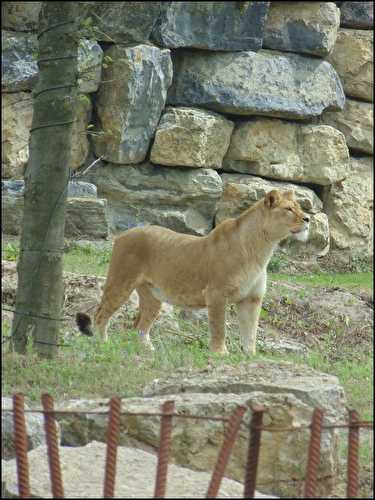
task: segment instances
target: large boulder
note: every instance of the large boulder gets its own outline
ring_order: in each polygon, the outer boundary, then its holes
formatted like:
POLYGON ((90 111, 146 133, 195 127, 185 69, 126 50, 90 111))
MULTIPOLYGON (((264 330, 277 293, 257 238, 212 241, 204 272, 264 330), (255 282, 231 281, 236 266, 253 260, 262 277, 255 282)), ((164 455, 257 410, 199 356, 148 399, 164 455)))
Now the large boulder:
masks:
POLYGON ((346 95, 352 97, 361 99, 367 101, 373 102, 373 31, 369 31, 349 29, 339 29, 335 46, 327 58, 336 70, 342 82, 344 89, 346 95))
POLYGON ((336 6, 334 2, 271 2, 265 29, 263 47, 277 50, 288 51, 311 54, 323 57, 329 53, 335 44, 338 29, 340 25, 340 9, 336 6))
POLYGON ((373 220, 373 158, 351 158, 351 170, 345 180, 333 184, 326 192, 324 198, 324 209, 327 214, 329 219, 331 238, 331 244, 333 248, 344 249, 365 253, 368 251, 370 244, 373 220))
MULTIPOLYGON (((107 210, 107 200, 96 198, 96 190, 94 186, 87 186, 87 183, 70 182, 68 191, 66 220, 65 229, 65 236, 68 238, 73 238, 77 239, 84 238, 92 239, 107 238, 109 234, 109 218, 107 210)), ((24 182, 19 180, 17 181, 2 181, 2 226, 4 234, 15 235, 19 235, 21 230, 23 214, 24 204, 23 194, 24 190, 24 182)))
POLYGON ((4 1, 2 4, 2 29, 7 29, 17 31, 34 31, 38 30, 39 16, 42 2, 35 1, 29 2, 22 2, 4 1))
POLYGON ((21 92, 12 94, 2 94, 2 116, 1 121, 2 143, 2 178, 23 177, 25 168, 29 157, 29 132, 32 124, 33 108, 33 101, 31 93, 27 92, 21 92))
POLYGON ((351 151, 360 153, 373 154, 373 104, 347 98, 344 111, 327 111, 321 116, 322 122, 338 129, 344 134, 347 145, 351 151))
POLYGON ((215 168, 221 167, 223 158, 229 146, 230 139, 234 124, 220 115, 216 113, 194 108, 167 108, 161 119, 156 132, 154 141, 151 151, 150 159, 153 163, 168 166, 181 166, 215 168))
POLYGON ((97 98, 97 114, 102 128, 95 135, 93 139, 95 153, 110 162, 125 164, 142 162, 145 158, 165 104, 167 91, 172 81, 172 64, 169 50, 146 45, 139 45, 127 48, 120 45, 114 45, 104 52, 106 57, 111 59, 108 65, 103 71, 103 81, 100 87, 97 98))
MULTIPOLYGON (((16 92, 26 90, 32 90, 36 83, 38 71, 37 61, 38 55, 38 44, 36 34, 28 33, 19 33, 2 30, 2 92, 16 92)), ((81 39, 79 43, 78 54, 78 84, 80 92, 84 93, 95 92, 98 88, 100 82, 102 58, 103 53, 101 48, 97 42, 91 40, 81 39)))
POLYGON ((373 1, 345 1, 340 4, 341 16, 341 26, 349 28, 369 29, 373 28, 373 1))
POLYGON ((262 46, 263 31, 268 8, 269 2, 162 2, 161 15, 155 27, 152 37, 157 44, 170 48, 189 47, 207 50, 234 51, 239 50, 259 50, 262 46))
POLYGON ((224 171, 236 171, 270 178, 323 185, 328 185, 344 177, 347 173, 349 166, 349 153, 344 136, 338 129, 325 125, 303 125, 283 120, 264 118, 258 118, 240 123, 234 130, 229 148, 223 164, 224 171))
POLYGON ((135 225, 141 225, 145 223, 157 224, 181 232, 199 235, 207 234, 212 228, 216 204, 222 193, 222 181, 216 170, 206 169, 180 169, 155 166, 147 163, 137 166, 126 165, 122 166, 111 164, 103 165, 99 163, 92 168, 85 176, 86 180, 96 185, 98 189, 98 194, 108 200, 110 210, 112 227, 117 231, 123 231, 135 225))
POLYGON ((224 190, 222 196, 217 205, 217 210, 215 220, 216 225, 229 218, 235 217, 239 216, 242 212, 264 197, 266 193, 273 189, 288 190, 292 189, 295 193, 295 197, 303 210, 311 215, 311 223, 309 239, 307 243, 297 241, 290 238, 283 242, 281 246, 285 251, 293 256, 298 257, 305 255, 317 256, 324 255, 329 251, 329 228, 327 216, 321 212, 323 206, 321 201, 313 191, 307 187, 281 182, 270 181, 262 178, 248 175, 234 174, 223 174, 222 178, 224 190))
MULTIPOLYGON (((345 415, 345 397, 337 377, 320 373, 310 368, 286 363, 252 362, 239 365, 188 371, 178 370, 167 378, 151 383, 145 390, 146 398, 126 398, 126 412, 137 413, 158 412, 164 400, 175 400, 176 412, 183 414, 228 417, 238 404, 247 406, 250 410, 244 417, 245 425, 241 427, 226 470, 226 476, 237 481, 244 481, 249 434, 248 429, 252 408, 257 405, 265 405, 264 425, 275 427, 298 427, 310 424, 313 408, 320 406, 325 412, 325 423, 341 420, 345 415)), ((257 483, 261 491, 283 496, 298 496, 301 492, 305 475, 309 436, 309 429, 301 429, 297 432, 283 433, 263 432, 257 483)), ((176 464, 201 471, 212 471, 223 439, 224 429, 222 422, 208 421, 198 423, 192 419, 175 418, 172 433, 172 459, 176 464)), ((102 414, 108 410, 108 401, 70 401, 57 405, 58 409, 73 411, 73 415, 58 416, 62 431, 62 443, 71 446, 81 446, 93 440, 105 441, 107 416, 102 414), (74 409, 99 412, 97 414, 74 414, 74 409)), ((119 440, 121 445, 147 449, 157 448, 159 443, 160 422, 158 418, 139 415, 122 415, 119 440)), ((318 474, 319 494, 323 496, 329 494, 337 477, 339 435, 331 429, 324 433, 321 450, 322 454, 318 474)))
MULTIPOLYGON (((98 498, 102 491, 104 478, 104 466, 106 454, 106 444, 94 441, 83 447, 74 448, 64 447, 60 448, 59 455, 64 477, 64 492, 65 498, 98 498)), ((117 453, 116 498, 153 498, 154 492, 157 463, 157 456, 149 452, 129 447, 119 446, 117 453), (145 480, 145 470, 149 476, 150 480, 145 480), (126 474, 119 473, 126 470, 126 474)), ((210 474, 206 472, 198 472, 169 463, 168 469, 167 490, 166 498, 203 498, 207 490, 210 480, 210 474)), ((32 494, 38 498, 49 498, 51 494, 50 477, 46 446, 41 446, 31 452, 28 457, 30 465, 30 482, 32 494)), ((3 462, 3 471, 2 478, 5 484, 5 498, 18 496, 18 486, 16 461, 3 462)), ((223 477, 218 498, 241 498, 243 493, 243 484, 223 477)), ((254 498, 276 498, 263 495, 257 492, 254 498)))
POLYGON ((305 119, 320 115, 325 109, 338 110, 344 107, 345 98, 340 81, 333 67, 325 61, 296 54, 262 50, 256 53, 250 51, 234 53, 212 53, 183 50, 174 55, 174 80, 168 95, 169 104, 175 105, 204 107, 215 111, 243 115, 265 115, 288 118, 305 119))
POLYGON ((161 2, 154 1, 150 2, 134 1, 106 2, 100 2, 92 1, 90 2, 80 2, 80 29, 83 35, 103 42, 127 44, 144 43, 149 40, 152 30, 160 14, 160 6, 161 2))

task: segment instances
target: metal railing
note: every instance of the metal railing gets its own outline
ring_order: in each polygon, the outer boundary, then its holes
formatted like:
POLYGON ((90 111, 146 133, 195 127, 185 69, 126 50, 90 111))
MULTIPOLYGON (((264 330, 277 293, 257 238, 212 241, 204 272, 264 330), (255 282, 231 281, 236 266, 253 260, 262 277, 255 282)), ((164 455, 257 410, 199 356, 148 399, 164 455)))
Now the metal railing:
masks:
MULTIPOLYGON (((175 401, 164 401, 160 413, 138 413, 121 411, 121 399, 117 397, 110 398, 109 412, 81 411, 54 411, 54 399, 48 394, 43 394, 42 399, 43 410, 24 410, 24 395, 17 394, 13 396, 13 410, 3 410, 13 411, 16 460, 19 498, 31 498, 27 445, 25 413, 43 413, 52 492, 53 498, 64 498, 64 490, 59 455, 58 437, 55 416, 59 414, 108 414, 106 442, 106 453, 103 498, 114 498, 115 492, 116 468, 120 421, 121 415, 161 417, 159 450, 158 450, 154 498, 165 498, 168 468, 171 450, 173 418, 219 421, 227 423, 223 442, 206 493, 206 498, 216 498, 236 439, 245 414, 249 407, 238 405, 229 418, 183 414, 175 413, 175 401)), ((254 498, 255 492, 262 432, 295 432, 304 429, 310 429, 310 437, 304 485, 304 498, 315 498, 320 458, 320 449, 321 437, 323 429, 348 428, 347 482, 347 498, 357 498, 358 488, 359 428, 373 429, 373 422, 360 421, 358 413, 354 410, 349 412, 349 423, 323 424, 323 410, 316 408, 313 413, 311 424, 297 427, 271 427, 262 425, 265 408, 259 406, 251 409, 252 413, 249 429, 249 441, 244 482, 244 498, 254 498)))

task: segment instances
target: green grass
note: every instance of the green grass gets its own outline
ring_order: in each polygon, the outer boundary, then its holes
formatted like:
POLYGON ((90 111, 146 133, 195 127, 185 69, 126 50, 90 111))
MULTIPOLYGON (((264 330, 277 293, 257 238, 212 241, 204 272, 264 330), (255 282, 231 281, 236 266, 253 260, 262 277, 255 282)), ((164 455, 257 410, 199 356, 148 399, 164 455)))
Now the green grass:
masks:
POLYGON ((98 250, 88 246, 82 247, 76 246, 72 246, 69 251, 64 254, 64 270, 69 272, 81 274, 104 276, 106 275, 111 256, 111 250, 98 250))
POLYGON ((270 273, 269 276, 271 280, 280 281, 286 281, 291 283, 304 284, 311 286, 321 286, 330 288, 337 287, 341 287, 349 290, 356 291, 362 290, 371 291, 373 290, 373 272, 358 272, 356 273, 323 273, 303 275, 292 275, 276 273, 270 273))

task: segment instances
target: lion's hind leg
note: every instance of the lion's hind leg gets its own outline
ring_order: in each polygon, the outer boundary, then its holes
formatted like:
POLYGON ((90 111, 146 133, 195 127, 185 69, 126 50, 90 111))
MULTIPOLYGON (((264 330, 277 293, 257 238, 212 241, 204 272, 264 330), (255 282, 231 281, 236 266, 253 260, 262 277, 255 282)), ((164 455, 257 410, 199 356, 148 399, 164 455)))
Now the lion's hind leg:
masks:
POLYGON ((137 287, 137 291, 139 296, 139 311, 135 326, 135 327, 139 332, 141 342, 150 350, 154 350, 150 337, 150 331, 152 326, 160 311, 162 303, 153 296, 149 285, 145 284, 137 287))

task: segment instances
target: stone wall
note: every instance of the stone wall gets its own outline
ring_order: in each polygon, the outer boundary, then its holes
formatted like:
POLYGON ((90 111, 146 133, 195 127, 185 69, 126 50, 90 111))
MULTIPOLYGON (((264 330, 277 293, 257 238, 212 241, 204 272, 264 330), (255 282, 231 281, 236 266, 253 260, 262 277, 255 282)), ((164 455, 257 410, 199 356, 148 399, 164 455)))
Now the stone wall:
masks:
MULTIPOLYGON (((331 249, 369 252, 372 222, 373 130, 373 2, 81 2, 80 15, 81 40, 79 49, 78 80, 80 92, 70 163, 71 170, 84 169, 97 158, 102 158, 82 179, 96 185, 99 197, 107 199, 111 228, 116 232, 138 224, 155 223, 183 232, 200 235, 206 234, 218 223, 250 206, 273 187, 293 187, 305 210, 313 216, 312 237, 307 245, 285 244, 284 249, 295 255, 324 255, 331 249)), ((32 117, 32 92, 37 76, 37 33, 40 2, 3 2, 2 31, 2 134, 2 179, 21 179, 28 164, 28 143, 32 117)))

